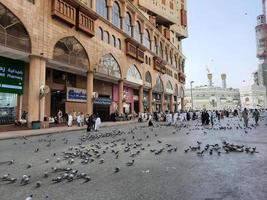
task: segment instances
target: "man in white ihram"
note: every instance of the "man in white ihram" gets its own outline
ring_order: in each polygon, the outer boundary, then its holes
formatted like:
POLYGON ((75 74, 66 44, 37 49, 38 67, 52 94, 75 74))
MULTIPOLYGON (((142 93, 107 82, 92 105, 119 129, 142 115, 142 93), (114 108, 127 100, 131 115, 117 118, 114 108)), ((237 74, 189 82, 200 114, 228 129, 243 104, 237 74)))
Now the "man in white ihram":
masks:
POLYGON ((98 114, 96 115, 95 126, 95 131, 98 131, 100 128, 101 124, 101 120, 98 114))

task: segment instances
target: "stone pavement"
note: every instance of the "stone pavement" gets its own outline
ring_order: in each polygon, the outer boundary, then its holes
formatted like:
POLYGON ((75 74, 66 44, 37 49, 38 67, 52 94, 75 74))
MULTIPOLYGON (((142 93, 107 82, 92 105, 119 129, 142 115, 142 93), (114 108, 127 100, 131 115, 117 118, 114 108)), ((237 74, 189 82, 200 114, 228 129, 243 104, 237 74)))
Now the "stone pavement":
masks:
POLYGON ((84 130, 71 132, 7 140, 0 140, 0 180, 6 173, 11 178, 17 178, 16 182, 0 181, 0 200, 22 200, 32 194, 34 200, 120 200, 267 200, 267 133, 267 128, 261 120, 259 127, 252 126, 248 129, 244 130, 238 119, 223 119, 220 126, 215 125, 214 129, 200 126, 197 122, 184 123, 182 127, 162 126, 156 122, 154 128, 148 127, 146 123, 139 123, 100 128, 99 132, 94 132, 87 135, 84 130), (257 153, 235 152, 227 152, 222 149, 216 151, 217 145, 222 148, 223 141, 246 147, 256 148, 257 153), (29 184, 23 185, 21 181, 23 175, 30 176, 29 184), (86 173, 92 180, 85 183, 85 179, 80 178, 80 173, 86 173), (214 145, 201 156, 197 153, 205 149, 207 144, 214 145), (184 152, 187 148, 198 146, 199 141, 200 150, 184 152), (63 177, 61 182, 53 183, 56 177, 63 177), (35 187, 40 180, 41 186, 35 187), (12 165, 6 162, 14 160, 12 165), (95 137, 102 134, 106 137, 95 137), (73 169, 67 173, 67 168, 73 169), (115 173, 116 167, 120 170, 115 173), (63 173, 60 169, 66 169, 63 173), (219 156, 217 151, 222 152, 219 156), (210 153, 212 147, 212 156, 210 153), (129 164, 133 160, 133 164, 129 164))
MULTIPOLYGON (((0 140, 11 139, 17 138, 25 136, 35 136, 42 135, 59 133, 68 132, 73 132, 86 129, 86 126, 80 127, 79 127, 75 125, 71 127, 66 126, 56 127, 42 129, 38 129, 32 130, 33 129, 27 130, 10 131, 4 132, 0 132, 0 140)), ((102 127, 109 127, 119 125, 123 125, 128 124, 137 123, 137 120, 132 120, 130 121, 109 122, 102 122, 101 128, 102 127)))

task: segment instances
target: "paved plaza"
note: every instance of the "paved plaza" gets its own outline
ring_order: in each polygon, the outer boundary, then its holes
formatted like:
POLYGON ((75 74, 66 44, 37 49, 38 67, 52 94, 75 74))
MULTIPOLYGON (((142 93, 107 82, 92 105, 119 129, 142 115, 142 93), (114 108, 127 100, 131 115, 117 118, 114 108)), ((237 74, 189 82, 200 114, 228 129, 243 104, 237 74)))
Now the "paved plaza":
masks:
POLYGON ((117 200, 236 200, 267 200, 267 127, 261 121, 259 126, 252 126, 245 130, 238 118, 226 118, 212 129, 208 127, 203 128, 197 121, 182 124, 178 127, 169 127, 156 123, 154 128, 147 127, 147 123, 139 123, 102 128, 98 133, 94 132, 89 135, 83 130, 54 134, 5 140, 0 140, 0 192, 2 200, 24 200, 27 196, 32 195, 34 200, 117 200))

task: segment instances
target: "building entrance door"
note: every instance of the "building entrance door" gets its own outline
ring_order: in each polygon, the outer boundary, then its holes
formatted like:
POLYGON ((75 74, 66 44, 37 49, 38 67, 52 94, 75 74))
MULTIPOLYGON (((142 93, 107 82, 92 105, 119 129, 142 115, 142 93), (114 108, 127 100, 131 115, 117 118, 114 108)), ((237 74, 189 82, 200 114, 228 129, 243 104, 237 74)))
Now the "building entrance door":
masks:
POLYGON ((65 91, 53 90, 51 92, 51 116, 56 116, 59 109, 64 113, 65 113, 65 107, 66 97, 66 93, 65 91))

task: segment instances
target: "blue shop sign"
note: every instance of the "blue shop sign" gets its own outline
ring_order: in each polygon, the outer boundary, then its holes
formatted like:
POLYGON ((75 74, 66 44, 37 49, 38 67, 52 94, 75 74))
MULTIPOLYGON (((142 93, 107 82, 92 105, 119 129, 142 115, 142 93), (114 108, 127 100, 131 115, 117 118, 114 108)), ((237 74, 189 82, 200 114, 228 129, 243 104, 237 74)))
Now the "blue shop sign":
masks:
POLYGON ((108 105, 108 106, 112 104, 112 100, 109 98, 104 97, 100 97, 94 100, 94 104, 99 105, 108 105))
POLYGON ((87 102, 87 97, 86 90, 84 89, 69 87, 67 87, 67 101, 80 102, 85 102, 83 103, 87 102))

